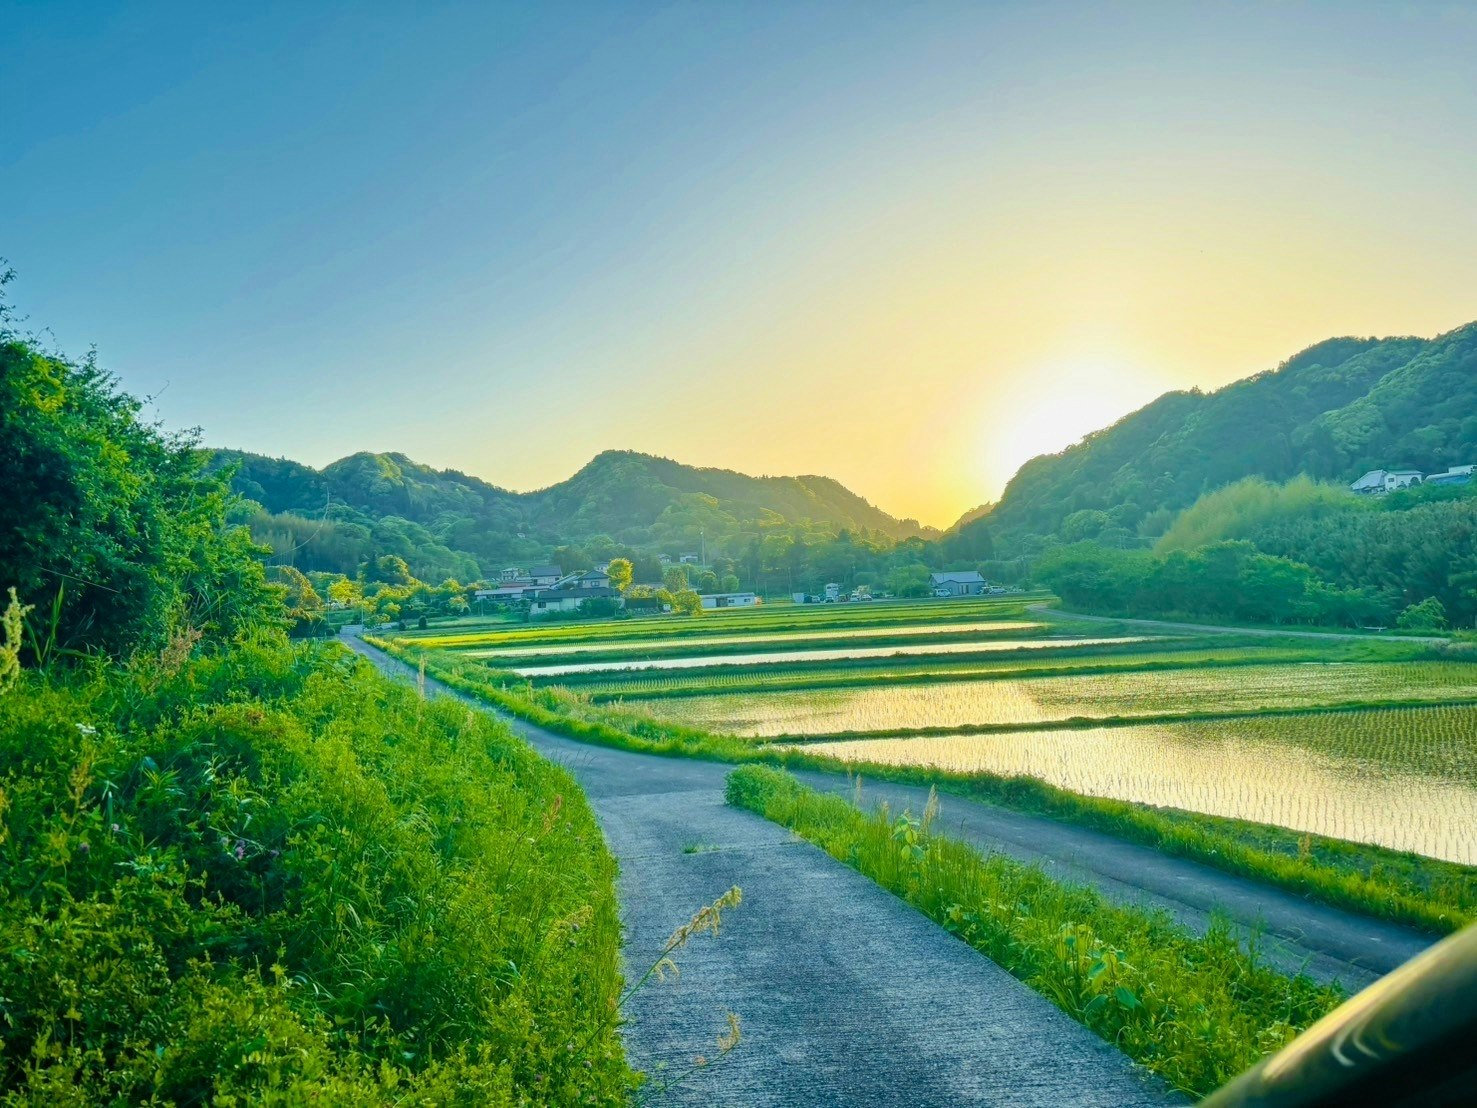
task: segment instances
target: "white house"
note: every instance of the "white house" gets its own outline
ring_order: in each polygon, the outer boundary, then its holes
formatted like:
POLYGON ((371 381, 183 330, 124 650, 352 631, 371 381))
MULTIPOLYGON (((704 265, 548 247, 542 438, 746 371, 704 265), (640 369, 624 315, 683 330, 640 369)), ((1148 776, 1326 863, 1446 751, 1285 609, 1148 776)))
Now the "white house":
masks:
POLYGON ((556 565, 533 566, 526 575, 528 579, 533 585, 546 587, 555 585, 564 575, 560 567, 556 565))
POLYGON ((1389 492, 1410 487, 1422 483, 1422 473, 1414 470, 1399 470, 1395 471, 1375 470, 1366 473, 1349 486, 1353 492, 1368 495, 1382 495, 1389 492))
POLYGON ((615 598, 619 604, 619 594, 614 590, 607 588, 572 588, 556 590, 547 590, 535 593, 529 599, 529 617, 534 618, 557 613, 578 611, 581 604, 590 599, 603 598, 615 598))
POLYGON ((504 568, 499 575, 501 581, 506 582, 511 582, 523 578, 524 574, 521 568, 514 566, 504 568))
POLYGON ((954 597, 970 595, 980 595, 985 591, 987 584, 983 577, 976 571, 931 572, 930 579, 934 595, 954 597))
POLYGON ((708 609, 755 606, 761 603, 760 599, 755 592, 737 592, 733 593, 722 593, 704 594, 700 597, 703 608, 708 609))
POLYGON ((527 582, 504 584, 491 589, 480 589, 475 591, 474 598, 480 601, 492 601, 497 602, 516 601, 522 599, 525 594, 535 591, 535 587, 527 582))
POLYGON ((574 583, 575 587, 582 590, 599 589, 609 589, 610 579, 609 574, 599 569, 592 569, 579 577, 574 583))

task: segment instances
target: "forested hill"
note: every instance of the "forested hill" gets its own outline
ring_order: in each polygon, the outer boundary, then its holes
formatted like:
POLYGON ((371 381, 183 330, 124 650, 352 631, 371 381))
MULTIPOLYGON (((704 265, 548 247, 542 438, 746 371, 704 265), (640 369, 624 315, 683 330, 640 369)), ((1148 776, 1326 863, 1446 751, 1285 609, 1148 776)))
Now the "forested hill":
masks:
POLYGON ((1428 472, 1477 461, 1477 322, 1434 338, 1332 339, 1310 347, 1276 368, 1210 392, 1171 392, 1059 454, 1037 457, 1021 468, 991 513, 962 527, 951 542, 962 554, 1009 556, 1030 550, 1039 538, 1123 540, 1162 533, 1176 514, 1204 493, 1250 475, 1281 481, 1300 474, 1343 482, 1374 468, 1413 468, 1428 472))
POLYGON ((711 551, 729 548, 767 528, 782 527, 813 533, 880 533, 892 539, 936 534, 915 521, 895 519, 828 477, 755 477, 727 470, 691 467, 666 459, 623 450, 602 452, 569 479, 529 494, 509 491, 455 470, 435 470, 397 453, 358 453, 317 470, 297 462, 228 450, 214 452, 212 466, 236 465, 233 489, 263 509, 248 515, 255 535, 280 550, 297 548, 299 567, 347 572, 370 554, 398 553, 434 581, 446 575, 468 580, 505 562, 546 556, 554 547, 600 539, 647 550, 696 549, 702 535, 711 551))

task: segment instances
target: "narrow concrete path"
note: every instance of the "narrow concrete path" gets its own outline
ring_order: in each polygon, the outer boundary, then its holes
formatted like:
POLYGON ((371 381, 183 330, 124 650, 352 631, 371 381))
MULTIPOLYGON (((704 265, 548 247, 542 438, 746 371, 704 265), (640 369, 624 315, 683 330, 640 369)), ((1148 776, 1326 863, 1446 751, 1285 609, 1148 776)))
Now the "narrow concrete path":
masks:
MULTIPOLYGON (((630 975, 645 971, 675 927, 734 884, 743 888, 744 905, 727 915, 719 938, 700 937, 678 955, 681 978, 641 989, 630 1002, 625 1037, 630 1060, 660 1083, 663 1073, 684 1072, 697 1054, 711 1055, 729 1010, 741 1018, 745 1040, 735 1053, 672 1091, 661 1103, 717 1105, 891 1105, 1130 1106, 1182 1102, 1118 1052, 988 960, 864 877, 769 822, 723 804, 724 764, 652 757, 579 743, 511 719, 508 723, 547 757, 566 765, 585 787, 621 868, 620 888, 630 975)), ((389 674, 405 676, 410 670, 356 639, 347 642, 389 674)))
MULTIPOLYGON (((1227 919, 1249 941, 1254 934, 1260 955, 1285 972, 1303 972, 1322 982, 1338 981, 1353 993, 1431 946, 1437 938, 1408 928, 1334 908, 1277 888, 1079 826, 1021 813, 993 805, 946 794, 940 797, 940 831, 1042 867, 1054 878, 1095 887, 1111 900, 1165 909, 1189 930, 1203 934, 1217 915, 1227 919)), ((927 799, 927 788, 863 780, 863 804, 885 801, 895 810, 921 811, 927 799)), ((850 796, 855 785, 833 773, 801 772, 795 775, 816 789, 850 796)))

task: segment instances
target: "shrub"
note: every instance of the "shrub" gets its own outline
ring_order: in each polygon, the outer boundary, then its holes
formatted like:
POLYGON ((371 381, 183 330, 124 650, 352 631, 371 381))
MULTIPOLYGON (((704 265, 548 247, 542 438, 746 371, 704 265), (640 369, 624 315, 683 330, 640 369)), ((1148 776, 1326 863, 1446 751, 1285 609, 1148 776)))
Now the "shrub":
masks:
POLYGON ((142 658, 125 667, 97 665, 50 685, 29 672, 0 701, 0 1019, 0 1083, 22 1100, 53 1102, 218 1101, 619 1103, 631 1085, 615 1031, 620 980, 613 862, 574 779, 538 758, 500 724, 449 700, 426 702, 334 647, 290 646, 266 638, 200 659, 142 658))

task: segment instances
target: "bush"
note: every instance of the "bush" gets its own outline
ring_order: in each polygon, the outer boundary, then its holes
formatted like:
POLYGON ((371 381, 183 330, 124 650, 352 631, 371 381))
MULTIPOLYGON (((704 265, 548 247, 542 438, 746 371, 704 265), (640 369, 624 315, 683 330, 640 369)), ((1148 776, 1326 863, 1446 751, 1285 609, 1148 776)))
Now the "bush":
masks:
POLYGON ((612 861, 577 784, 487 717, 449 700, 424 701, 335 647, 287 646, 267 639, 188 663, 151 656, 124 666, 95 666, 50 685, 28 672, 0 701, 0 1017, 0 1084, 30 1102, 217 1101, 621 1103, 631 1084, 616 1034, 619 934, 612 861))

